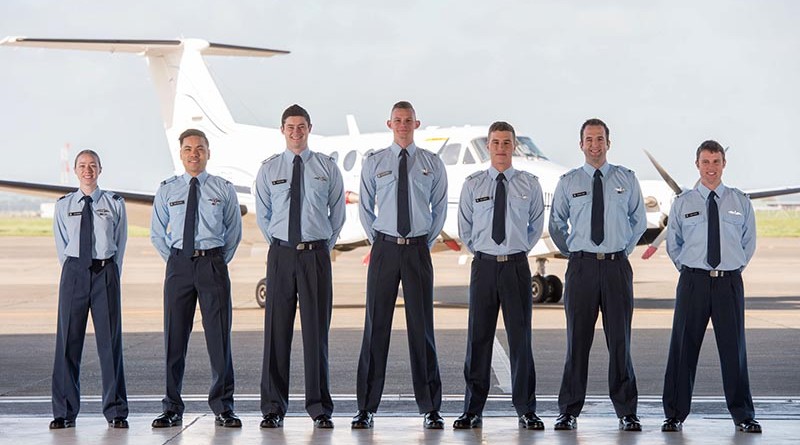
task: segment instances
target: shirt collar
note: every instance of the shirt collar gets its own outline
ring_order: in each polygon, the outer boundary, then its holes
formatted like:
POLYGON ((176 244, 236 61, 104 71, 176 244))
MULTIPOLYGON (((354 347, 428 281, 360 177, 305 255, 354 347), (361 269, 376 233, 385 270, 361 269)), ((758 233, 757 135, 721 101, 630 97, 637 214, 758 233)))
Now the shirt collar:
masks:
MULTIPOLYGON (((593 177, 595 172, 597 169, 593 166, 587 163, 585 163, 582 168, 590 177, 593 177)), ((611 167, 609 163, 605 162, 599 169, 604 177, 607 177, 611 167)))
MULTIPOLYGON (((704 199, 708 199, 709 193, 710 195, 711 190, 701 183, 697 183, 696 189, 701 195, 704 199)), ((727 187, 721 182, 714 191, 720 199, 723 197, 727 189, 727 187)))
MULTIPOLYGON (((503 173, 506 179, 506 181, 510 181, 516 173, 516 171, 512 166, 505 170, 503 173)), ((488 174, 495 182, 500 172, 491 165, 488 170, 488 174)))
MULTIPOLYGON (((295 153, 288 149, 286 149, 282 154, 284 161, 291 165, 293 164, 295 153)), ((299 154, 304 164, 309 160, 312 154, 311 149, 307 148, 302 151, 299 154)))
MULTIPOLYGON (((202 171, 197 177, 200 185, 206 184, 205 183, 209 175, 206 171, 202 171)), ((192 177, 188 172, 186 172, 181 176, 187 185, 188 184, 189 184, 192 177)))
MULTIPOLYGON (((98 202, 98 201, 102 195, 103 192, 101 190, 99 186, 95 188, 95 190, 88 196, 91 196, 92 200, 92 202, 98 202)), ((78 189, 78 193, 76 195, 78 200, 80 200, 85 196, 80 189, 78 189)))
MULTIPOLYGON (((402 149, 400 146, 395 143, 393 143, 389 148, 395 156, 395 157, 399 157, 400 153, 402 149)), ((406 148, 409 154, 409 158, 413 157, 415 153, 417 148, 413 142, 407 147, 406 148)))

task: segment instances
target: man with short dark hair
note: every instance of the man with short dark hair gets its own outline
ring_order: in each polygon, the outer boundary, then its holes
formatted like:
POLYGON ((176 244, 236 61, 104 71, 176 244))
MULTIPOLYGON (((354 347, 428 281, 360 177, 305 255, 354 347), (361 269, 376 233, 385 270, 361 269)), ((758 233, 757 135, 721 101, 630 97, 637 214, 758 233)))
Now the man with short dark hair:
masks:
POLYGON ((633 292, 632 271, 628 258, 646 228, 646 213, 639 183, 632 170, 606 162, 611 143, 607 125, 599 119, 590 119, 582 124, 580 146, 585 158, 585 165, 562 175, 555 189, 549 224, 549 235, 560 251, 569 258, 565 281, 564 304, 567 323, 567 353, 558 401, 560 414, 555 424, 556 431, 577 429, 577 420, 585 400, 588 375, 588 363, 598 312, 602 311, 603 327, 609 352, 609 394, 619 421, 619 429, 625 431, 641 431, 641 424, 636 414, 638 395, 631 355, 631 326, 633 311, 633 292))
POLYGON ((403 284, 413 386, 419 413, 425 413, 423 427, 430 429, 443 429, 444 422, 439 412, 441 401, 441 383, 433 329, 433 270, 430 251, 444 224, 447 207, 447 178, 443 163, 438 156, 414 145, 414 131, 421 125, 410 102, 400 101, 393 106, 387 125, 393 132, 394 143, 388 148, 374 152, 365 159, 362 168, 359 206, 361 223, 372 245, 367 280, 365 327, 358 367, 357 380, 358 411, 351 423, 352 428, 373 428, 373 415, 379 406, 384 386, 392 320, 399 284, 403 284))
POLYGON ((516 144, 515 130, 507 122, 494 122, 489 129, 487 147, 491 161, 489 169, 476 172, 465 179, 460 198, 458 224, 460 237, 467 249, 474 254, 471 269, 467 350, 464 368, 466 384, 464 412, 453 424, 454 429, 481 428, 482 414, 491 385, 491 362, 498 312, 501 308, 509 345, 512 383, 512 402, 518 415, 520 427, 533 430, 544 430, 544 424, 536 414, 536 377, 531 345, 532 294, 530 283, 530 270, 527 255, 539 239, 543 231, 544 207, 541 187, 536 176, 513 168, 512 159, 516 144))
POLYGON ((345 220, 345 202, 342 176, 334 160, 328 156, 311 151, 308 146, 308 139, 312 126, 307 110, 295 104, 285 110, 281 120, 281 129, 286 141, 286 149, 264 161, 256 178, 256 217, 259 228, 270 245, 267 261, 267 296, 265 311, 264 344, 261 385, 262 428, 281 428, 288 405, 291 347, 296 310, 299 301, 302 330, 305 377, 305 407, 316 428, 333 428, 333 403, 330 393, 328 359, 328 339, 332 307, 332 277, 330 253, 334 246, 345 220))
POLYGON ((216 416, 215 424, 225 427, 241 427, 241 422, 234 412, 234 372, 232 363, 231 338, 232 310, 230 284, 227 265, 232 259, 241 239, 241 214, 236 193, 232 184, 222 178, 208 174, 205 170, 210 154, 208 139, 201 130, 189 129, 180 134, 180 157, 186 171, 183 175, 171 177, 161 183, 154 198, 151 231, 152 244, 167 263, 164 287, 164 320, 166 359, 166 395, 162 401, 163 413, 152 422, 152 428, 181 426, 184 407, 181 392, 185 366, 185 358, 196 306, 199 301, 213 379, 209 392, 208 402, 216 416))
POLYGON ((54 214, 54 234, 58 259, 62 266, 59 290, 58 320, 55 357, 52 378, 52 403, 54 419, 49 425, 50 429, 73 428, 80 408, 80 366, 88 315, 91 310, 102 377, 102 410, 111 428, 128 428, 128 407, 123 362, 120 290, 120 277, 127 237, 127 220, 124 199, 117 194, 99 189, 97 182, 102 169, 99 157, 93 150, 82 150, 75 158, 74 170, 79 182, 79 189, 62 197, 56 202, 54 214))
POLYGON ((709 319, 713 324, 721 365, 724 391, 728 408, 738 430, 747 433, 761 433, 761 425, 756 421, 748 375, 744 320, 744 290, 741 272, 748 264, 754 253, 756 245, 755 215, 749 198, 743 193, 722 183, 722 174, 726 164, 724 148, 716 141, 707 140, 697 148, 695 164, 700 174, 700 181, 694 188, 679 195, 671 207, 667 231, 667 252, 680 272, 676 293, 676 300, 671 341, 663 391, 663 405, 666 418, 661 428, 665 432, 681 431, 684 421, 690 412, 692 393, 700 349, 709 319))

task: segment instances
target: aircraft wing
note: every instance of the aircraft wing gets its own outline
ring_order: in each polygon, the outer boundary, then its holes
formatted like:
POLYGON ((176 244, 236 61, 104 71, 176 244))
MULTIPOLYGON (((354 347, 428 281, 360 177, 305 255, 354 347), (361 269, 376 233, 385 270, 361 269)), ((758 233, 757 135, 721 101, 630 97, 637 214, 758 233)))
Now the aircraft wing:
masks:
POLYGON ((793 186, 791 187, 784 187, 767 189, 749 190, 743 192, 752 199, 758 199, 778 196, 797 193, 800 193, 800 186, 793 186))

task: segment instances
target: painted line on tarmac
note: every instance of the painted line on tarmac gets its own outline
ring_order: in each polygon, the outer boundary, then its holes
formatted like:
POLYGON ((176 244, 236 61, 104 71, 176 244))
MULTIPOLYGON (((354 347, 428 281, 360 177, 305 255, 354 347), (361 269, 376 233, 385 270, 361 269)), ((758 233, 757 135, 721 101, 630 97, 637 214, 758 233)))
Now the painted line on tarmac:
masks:
MULTIPOLYGON (((0 396, 0 404, 31 403, 51 403, 51 396, 0 396)), ((761 397, 753 397, 753 402, 761 404, 795 404, 800 403, 800 396, 763 396, 761 397)), ((416 397, 412 394, 383 394, 382 402, 393 402, 404 401, 414 402, 416 397)), ((128 395, 128 402, 159 402, 163 400, 163 395, 128 395)), ((724 396, 695 396, 692 403, 726 403, 724 396)), ((204 402, 208 400, 208 394, 192 394, 182 396, 183 401, 204 402)), ((238 394, 234 396, 236 401, 260 401, 260 394, 238 394)), ((641 396, 637 397, 640 403, 661 403, 662 399, 661 395, 641 396)), ((333 394, 331 398, 335 401, 357 401, 356 394, 333 394)), ((511 401, 511 394, 490 394, 487 400, 496 401, 511 401)), ((597 403, 610 401, 607 396, 586 396, 586 403, 597 403)), ((463 401, 464 394, 442 395, 442 401, 463 401)), ((557 402, 558 395, 537 395, 537 400, 545 402, 557 402)), ((90 402, 101 402, 101 395, 82 395, 80 400, 90 402)), ((305 401, 305 394, 290 394, 289 401, 305 401)))
POLYGON ((509 358, 506 352, 496 336, 495 335, 493 344, 492 361, 491 365, 498 382, 498 388, 506 394, 510 394, 512 389, 511 372, 511 367, 509 358))

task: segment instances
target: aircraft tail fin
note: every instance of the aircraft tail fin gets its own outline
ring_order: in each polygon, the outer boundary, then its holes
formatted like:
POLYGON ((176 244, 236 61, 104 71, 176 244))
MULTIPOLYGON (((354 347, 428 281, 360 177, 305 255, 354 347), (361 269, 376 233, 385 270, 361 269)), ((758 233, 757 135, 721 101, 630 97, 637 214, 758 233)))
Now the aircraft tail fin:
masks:
POLYGON ((177 138, 180 132, 187 128, 198 128, 205 132, 211 140, 230 134, 235 122, 225 102, 204 61, 203 56, 269 57, 288 53, 288 51, 214 43, 198 39, 162 40, 67 39, 56 39, 17 37, 8 37, 0 41, 0 45, 26 47, 131 53, 142 55, 146 58, 159 99, 164 126, 176 172, 182 169, 177 148, 177 138))

